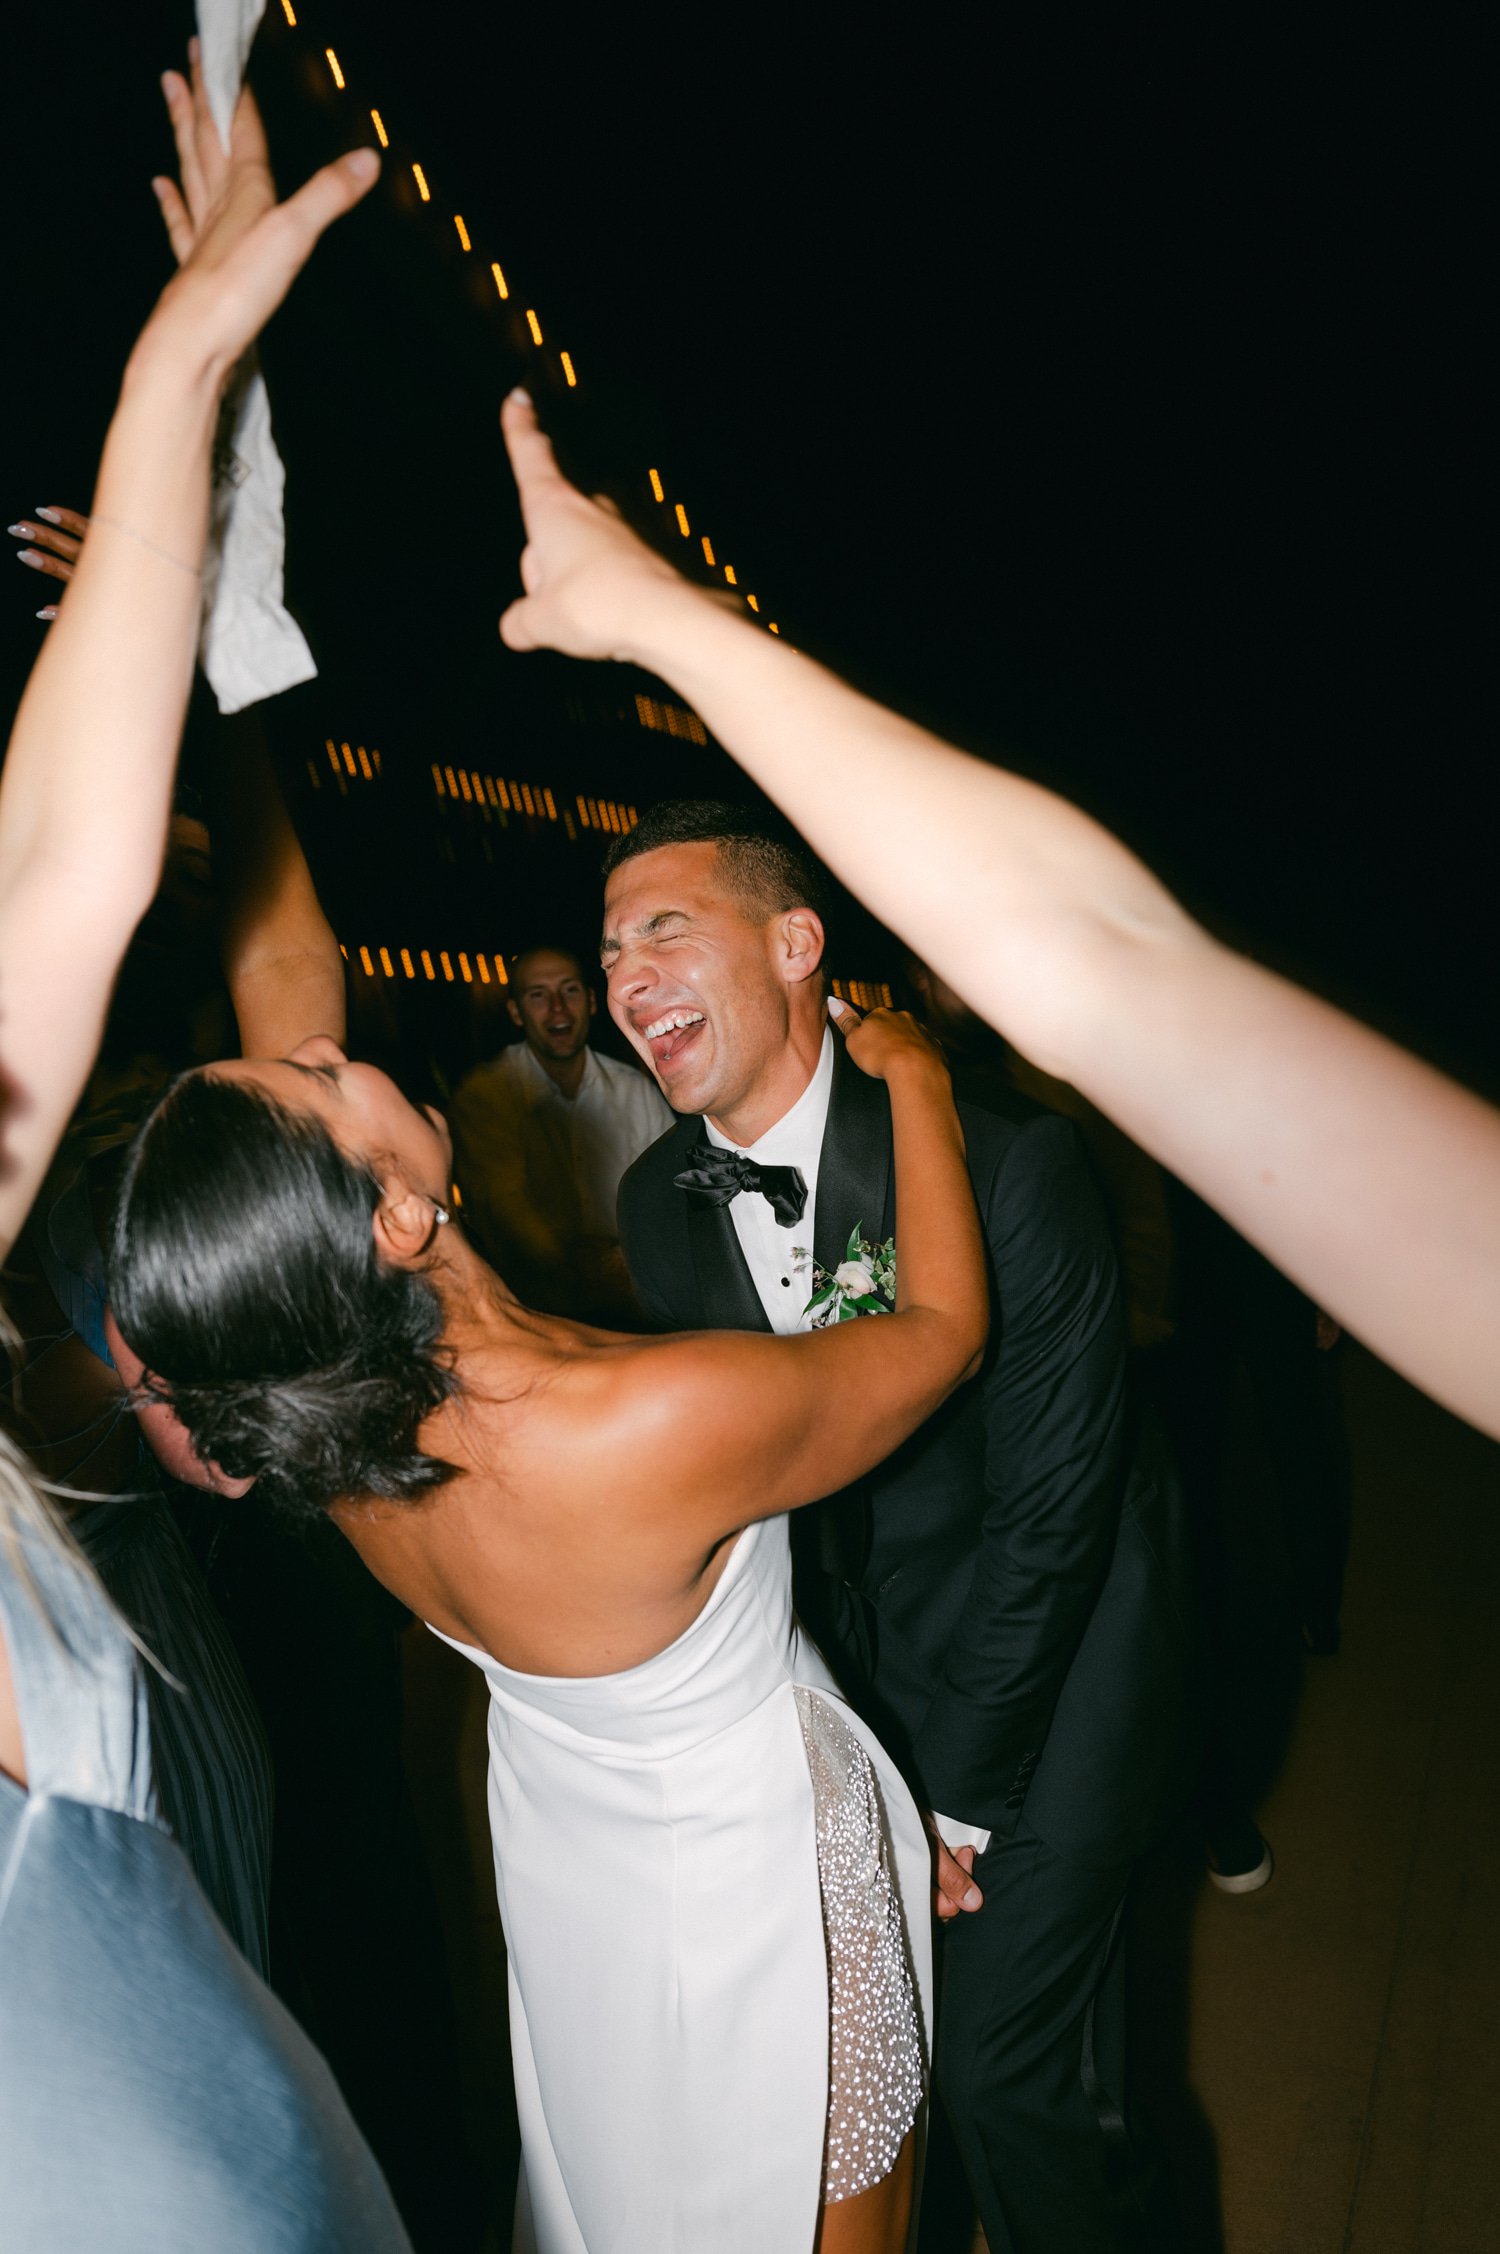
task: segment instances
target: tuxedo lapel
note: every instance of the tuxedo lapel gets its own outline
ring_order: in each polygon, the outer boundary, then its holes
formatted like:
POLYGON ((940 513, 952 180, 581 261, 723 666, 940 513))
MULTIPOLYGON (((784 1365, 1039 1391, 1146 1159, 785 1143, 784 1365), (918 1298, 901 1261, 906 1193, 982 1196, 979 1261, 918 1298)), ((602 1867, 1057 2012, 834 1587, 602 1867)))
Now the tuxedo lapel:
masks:
MULTIPOLYGON (((674 1194, 683 1199, 687 1209, 688 1240, 699 1293, 709 1327, 769 1331, 771 1327, 747 1264, 732 1222, 729 1204, 715 1204, 704 1198, 677 1189, 674 1194)), ((707 1146, 707 1138, 702 1135, 685 1155, 684 1164, 692 1164, 697 1150, 707 1146)))
POLYGON ((844 1259, 849 1235, 858 1224, 865 1239, 878 1244, 891 1234, 892 1136, 889 1103, 883 1084, 864 1074, 842 1053, 842 1037, 836 1034, 835 1068, 819 1166, 814 1233, 814 1257, 830 1275, 844 1259))

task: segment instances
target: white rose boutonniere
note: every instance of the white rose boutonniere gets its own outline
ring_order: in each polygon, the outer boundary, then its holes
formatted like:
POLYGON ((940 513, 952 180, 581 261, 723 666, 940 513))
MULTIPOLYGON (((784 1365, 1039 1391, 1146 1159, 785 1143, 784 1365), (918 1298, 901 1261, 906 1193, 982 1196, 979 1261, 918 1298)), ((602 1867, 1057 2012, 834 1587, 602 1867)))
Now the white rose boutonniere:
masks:
POLYGON ((896 1259, 894 1237, 878 1245, 863 1239, 862 1223, 857 1223, 849 1235, 844 1258, 831 1274, 818 1263, 812 1262, 812 1293, 803 1312, 813 1316, 813 1327, 822 1327, 868 1314, 883 1314, 893 1310, 895 1295, 896 1259))

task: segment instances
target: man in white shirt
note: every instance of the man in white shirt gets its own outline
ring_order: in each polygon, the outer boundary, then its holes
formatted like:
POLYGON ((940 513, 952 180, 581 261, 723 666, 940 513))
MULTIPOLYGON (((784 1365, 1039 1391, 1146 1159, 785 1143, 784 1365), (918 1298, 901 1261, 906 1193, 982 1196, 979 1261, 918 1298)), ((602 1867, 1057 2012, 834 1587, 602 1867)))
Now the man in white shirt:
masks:
POLYGON ((634 1159, 672 1125, 673 1115, 648 1075, 595 1052, 587 1043, 597 1001, 578 957, 566 949, 542 944, 525 950, 513 963, 507 1009, 523 1038, 466 1077, 453 1098, 450 1121, 464 1224, 522 1301, 547 1311, 604 1321, 629 1320, 634 1310, 619 1245, 616 1210, 619 1181, 634 1159))
MULTIPOLYGON (((938 2082, 993 2254, 1173 2254, 1176 2224, 1126 2100, 1120 1914, 1133 1862, 1180 1805, 1191 1767, 1175 1497, 1130 1451, 1123 1387, 1124 1341, 1117 1270, 1107 1224, 1072 1125, 1019 1101, 1007 1109, 959 1105, 990 1255, 996 1312, 983 1371, 863 1486, 792 1515, 797 1608, 858 1707, 897 1757, 952 1853, 939 1856, 939 1883, 948 1898, 935 2058, 938 2082)), ((621 1183, 620 1232, 640 1304, 660 1326, 799 1329, 812 1321, 813 1264, 831 1276, 855 1231, 874 1247, 898 1239, 888 1099, 838 1052, 827 1027, 817 876, 802 849, 741 808, 687 803, 655 809, 610 853, 602 944, 611 1011, 681 1116, 621 1183)))

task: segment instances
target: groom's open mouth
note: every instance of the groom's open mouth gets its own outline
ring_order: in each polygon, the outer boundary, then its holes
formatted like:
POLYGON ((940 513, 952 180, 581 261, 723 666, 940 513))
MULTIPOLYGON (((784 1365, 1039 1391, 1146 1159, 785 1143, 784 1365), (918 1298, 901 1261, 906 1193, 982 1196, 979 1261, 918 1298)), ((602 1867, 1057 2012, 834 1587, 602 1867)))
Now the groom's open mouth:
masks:
POLYGON ((679 1009, 664 1013, 640 1028, 640 1037, 647 1045, 658 1072, 668 1070, 699 1037, 705 1025, 703 1013, 685 1009, 679 1009))

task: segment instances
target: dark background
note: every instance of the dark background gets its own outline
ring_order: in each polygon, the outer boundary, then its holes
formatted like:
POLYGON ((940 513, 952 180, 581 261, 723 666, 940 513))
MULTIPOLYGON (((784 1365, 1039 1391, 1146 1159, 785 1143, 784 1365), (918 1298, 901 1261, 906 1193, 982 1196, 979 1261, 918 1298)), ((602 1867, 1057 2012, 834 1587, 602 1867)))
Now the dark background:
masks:
MULTIPOLYGON (((1056 784, 1121 828, 1211 922, 1489 1085, 1499 953, 1491 873, 1496 809, 1473 368, 1489 274, 1480 257, 1478 62, 1430 12, 1254 11, 839 7, 504 8, 296 0, 296 30, 271 0, 253 68, 283 185, 368 132, 372 102, 393 136, 385 180, 319 252, 263 346, 289 485, 289 598, 319 658, 320 679, 268 709, 277 751, 341 938, 497 947, 592 916, 593 849, 518 823, 491 857, 433 801, 432 759, 641 804, 675 789, 743 789, 723 756, 637 729, 629 679, 502 651, 494 620, 514 589, 519 528, 495 426, 500 397, 519 376, 531 383, 571 463, 686 557, 645 479, 650 465, 791 640, 962 741, 1056 784), (380 791, 312 794, 305 776, 328 736, 382 747, 380 791), (563 387, 556 348, 573 353, 580 389, 563 387), (502 307, 487 270, 496 257, 513 289, 502 307)), ((9 35, 7 516, 56 500, 85 505, 119 367, 169 261, 147 180, 171 155, 154 74, 179 55, 191 11, 165 3, 53 5, 9 35)), ((12 573, 0 661, 13 700, 34 648, 39 581, 12 573)), ((850 975, 887 975, 890 949, 853 921, 834 951, 850 975)))

